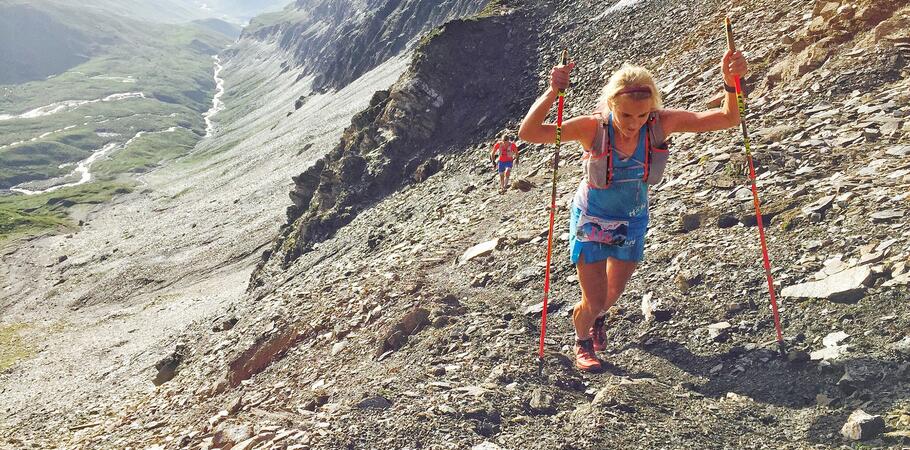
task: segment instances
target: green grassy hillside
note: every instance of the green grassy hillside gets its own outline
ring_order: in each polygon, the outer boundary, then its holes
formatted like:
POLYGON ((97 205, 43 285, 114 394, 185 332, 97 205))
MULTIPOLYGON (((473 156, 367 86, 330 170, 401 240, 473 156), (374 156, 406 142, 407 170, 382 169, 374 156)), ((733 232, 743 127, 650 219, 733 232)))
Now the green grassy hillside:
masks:
MULTIPOLYGON (((46 180, 70 174, 78 163, 109 144, 115 149, 94 163, 91 170, 94 182, 109 183, 122 180, 122 174, 146 171, 188 152, 205 133, 205 124, 202 114, 211 107, 215 88, 213 77, 214 56, 231 42, 232 38, 198 24, 175 25, 140 21, 113 14, 99 14, 96 9, 59 6, 50 1, 25 4, 0 0, 0 29, 5 34, 0 42, 0 58, 20 59, 19 67, 0 60, 0 190, 32 181, 46 180), (45 48, 50 54, 47 58, 14 56, 7 48, 45 48), (5 25, 28 16, 31 24, 18 26, 21 33, 11 32, 5 25), (32 81, 13 83, 12 78, 30 75, 32 81), (46 76, 66 65, 72 65, 59 74, 46 76)), ((41 205, 41 195, 24 200, 4 195, 0 200, 0 237, 24 230, 58 225, 65 217, 57 206, 49 209, 41 205)), ((82 196, 86 190, 104 189, 79 186, 55 191, 53 197, 82 196)), ((27 189, 40 189, 26 184, 27 189)))

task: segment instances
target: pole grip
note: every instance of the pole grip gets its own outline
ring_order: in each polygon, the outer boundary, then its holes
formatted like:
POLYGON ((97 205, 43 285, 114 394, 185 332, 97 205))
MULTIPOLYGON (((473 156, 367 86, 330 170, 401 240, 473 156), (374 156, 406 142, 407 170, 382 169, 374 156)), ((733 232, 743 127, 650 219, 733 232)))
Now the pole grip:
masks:
POLYGON ((735 46, 731 21, 729 17, 725 17, 725 27, 728 46, 728 50, 735 51, 735 46))
POLYGON ((564 49, 561 55, 560 61, 560 65, 566 65, 568 62, 568 50, 566 49, 564 49))

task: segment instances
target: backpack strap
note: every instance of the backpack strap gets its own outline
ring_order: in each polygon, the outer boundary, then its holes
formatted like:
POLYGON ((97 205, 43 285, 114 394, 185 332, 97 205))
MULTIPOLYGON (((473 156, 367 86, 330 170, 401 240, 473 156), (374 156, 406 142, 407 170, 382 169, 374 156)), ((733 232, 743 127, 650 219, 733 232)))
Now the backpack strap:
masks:
POLYGON ((604 179, 605 185, 598 188, 606 188, 610 186, 613 175, 613 167, 612 148, 609 133, 609 129, 607 120, 601 112, 595 112, 593 115, 598 122, 597 130, 594 137, 594 141, 589 155, 594 159, 599 160, 606 157, 607 166, 605 169, 605 175, 604 179))
MULTIPOLYGON (((649 137, 653 147, 662 150, 667 150, 671 140, 667 138, 659 118, 659 113, 656 111, 649 114, 647 124, 649 137)), ((649 150, 651 147, 649 144, 649 150)))
MULTIPOLYGON (((652 128, 649 126, 647 126, 645 140, 645 146, 643 168, 643 175, 642 180, 646 182, 648 180, 650 169, 650 162, 652 154, 651 142, 652 128)), ((650 116, 649 118, 649 124, 650 122, 650 116)))
POLYGON ((607 164, 608 162, 607 172, 605 178, 605 184, 604 188, 608 188, 611 186, 613 177, 613 144, 610 138, 610 129, 612 125, 612 114, 609 118, 609 123, 601 118, 601 152, 606 152, 607 164))
POLYGON ((652 158, 652 154, 656 149, 659 151, 667 151, 670 143, 659 120, 659 113, 656 111, 650 113, 646 124, 647 128, 646 135, 646 148, 644 162, 644 169, 643 180, 647 181, 649 177, 650 167, 650 162, 652 158))

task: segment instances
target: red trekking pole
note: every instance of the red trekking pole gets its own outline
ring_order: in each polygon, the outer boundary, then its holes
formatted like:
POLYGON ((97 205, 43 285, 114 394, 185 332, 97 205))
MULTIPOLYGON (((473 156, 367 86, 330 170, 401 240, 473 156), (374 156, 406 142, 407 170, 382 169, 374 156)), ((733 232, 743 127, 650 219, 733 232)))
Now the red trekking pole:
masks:
MULTIPOLYGON (((546 268, 544 286, 543 305, 538 360, 539 358, 539 367, 538 374, 541 375, 543 371, 544 361, 544 343, 546 331, 548 301, 548 297, 550 286, 550 274, 556 205, 557 182, 558 172, 559 156, 561 141, 561 129, 563 117, 565 94, 565 89, 558 90, 558 100, 555 145, 555 152, 553 162, 552 184, 550 208, 549 228, 546 261, 546 268)), ((568 61, 568 51, 564 49, 560 61, 560 65, 566 65, 568 61)))
MULTIPOLYGON (((736 98, 741 120, 743 139, 749 168, 753 198, 762 251, 764 265, 770 296, 770 300, 777 336, 777 340, 781 354, 785 354, 784 342, 779 317, 778 309, 768 253, 756 184, 756 176, 751 151, 751 145, 745 118, 746 113, 744 97, 740 77, 736 76, 735 81, 736 98)), ((731 51, 735 51, 732 26, 730 18, 726 17, 725 24, 728 46, 731 51)))

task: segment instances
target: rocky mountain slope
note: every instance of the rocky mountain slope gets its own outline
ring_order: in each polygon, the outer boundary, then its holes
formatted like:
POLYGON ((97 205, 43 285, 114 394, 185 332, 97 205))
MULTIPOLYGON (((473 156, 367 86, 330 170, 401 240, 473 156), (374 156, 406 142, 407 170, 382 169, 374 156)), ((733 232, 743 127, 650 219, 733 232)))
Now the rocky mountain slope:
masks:
MULTIPOLYGON (((161 385, 66 415, 64 435, 50 433, 34 415, 13 423, 9 446, 32 442, 82 448, 466 448, 849 448, 855 435, 845 423, 859 409, 876 416, 859 428, 865 446, 897 448, 910 440, 910 235, 907 230, 907 203, 910 190, 910 80, 906 66, 909 6, 903 1, 737 1, 723 4, 650 0, 617 3, 509 0, 490 4, 481 17, 451 22, 430 35, 397 81, 371 97, 324 156, 312 151, 327 141, 291 133, 302 124, 277 118, 290 107, 269 97, 254 66, 236 72, 234 96, 263 97, 226 114, 227 137, 241 128, 260 130, 250 138, 290 163, 297 148, 313 165, 295 177, 289 201, 272 189, 254 199, 260 213, 289 210, 279 237, 254 251, 265 250, 244 296, 202 313, 167 345, 168 355, 146 370, 122 369, 161 385), (537 374, 536 354, 547 221, 550 146, 525 145, 513 190, 499 196, 485 155, 501 130, 512 129, 545 85, 545 76, 564 47, 578 64, 567 102, 569 117, 590 111, 606 76, 627 60, 653 68, 669 107, 703 109, 719 92, 718 61, 726 45, 720 24, 728 14, 751 63, 749 116, 771 257, 789 354, 777 355, 739 131, 677 136, 666 181, 651 191, 652 222, 645 259, 609 320, 605 373, 578 374, 567 357, 572 333, 567 313, 580 296, 576 277, 566 254, 568 205, 581 177, 578 145, 566 146, 560 172, 553 294, 544 373, 537 374), (504 58, 500 72, 482 71, 504 58)), ((232 173, 254 171, 269 158, 253 150, 249 161, 231 158, 250 145, 226 143, 222 168, 242 165, 232 173)), ((275 60, 276 43, 245 42, 231 61, 275 60)), ((275 86, 281 101, 290 99, 295 75, 287 68, 275 86)), ((304 96, 292 119, 314 104, 304 96)))
MULTIPOLYGON (((270 244, 285 216, 284 205, 292 176, 332 149, 354 114, 368 106, 373 91, 387 89, 407 66, 407 55, 394 56, 340 90, 322 95, 309 90, 311 79, 286 70, 288 57, 271 38, 242 40, 222 55, 225 109, 213 116, 213 133, 200 141, 188 155, 135 177, 140 187, 101 205, 74 205, 72 233, 4 243, 0 258, 0 389, 0 427, 5 437, 31 436, 46 445, 58 441, 59 429, 149 388, 145 372, 156 372, 154 363, 173 350, 174 339, 188 324, 219 312, 241 297, 260 252, 270 244)), ((4 440, 0 446, 19 446, 15 440, 4 440)))
POLYGON ((410 0, 299 0, 281 12, 258 17, 245 29, 244 34, 254 37, 277 36, 281 48, 293 55, 293 66, 302 69, 300 76, 315 75, 314 90, 318 92, 341 88, 392 56, 399 54, 415 37, 432 28, 454 18, 467 16, 480 10, 486 2, 475 0, 448 0, 433 2, 410 0))
POLYGON ((500 97, 503 90, 518 91, 533 80, 529 75, 535 42, 527 35, 512 31, 504 20, 479 20, 473 19, 449 21, 427 42, 417 50, 408 73, 387 91, 377 92, 371 100, 369 108, 356 116, 335 149, 296 178, 291 197, 294 203, 288 210, 288 226, 273 252, 285 267, 314 244, 330 236, 376 202, 411 181, 423 182, 443 167, 442 156, 469 145, 490 126, 505 123, 517 104, 500 97), (487 46, 486 39, 509 43, 502 46, 487 46), (484 40, 468 40, 467 36, 484 36, 484 40), (460 84, 451 83, 452 79, 467 80, 460 84))

